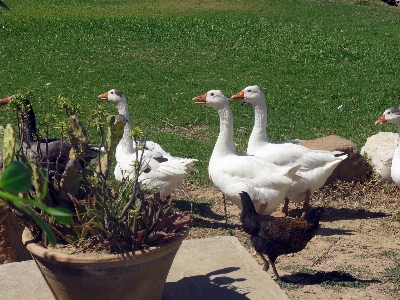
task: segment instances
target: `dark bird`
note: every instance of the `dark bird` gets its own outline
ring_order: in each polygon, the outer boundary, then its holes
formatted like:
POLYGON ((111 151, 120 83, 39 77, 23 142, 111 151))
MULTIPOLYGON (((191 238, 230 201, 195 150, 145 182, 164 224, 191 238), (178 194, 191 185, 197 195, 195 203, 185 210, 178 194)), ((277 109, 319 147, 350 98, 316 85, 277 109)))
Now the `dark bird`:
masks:
MULTIPOLYGON (((39 139, 35 114, 30 100, 24 99, 18 107, 18 114, 20 118, 19 127, 20 145, 22 153, 24 154, 29 161, 39 160, 42 167, 47 169, 51 172, 62 172, 70 159, 69 155, 72 148, 71 144, 67 140, 61 139, 39 139)), ((99 155, 97 150, 88 147, 85 153, 84 161, 88 162, 99 155)), ((7 104, 16 97, 14 95, 1 99, 0 100, 0 104, 7 104)))
POLYGON ((298 252, 304 249, 309 241, 315 236, 319 227, 319 219, 321 215, 327 213, 325 209, 321 207, 316 207, 309 210, 306 214, 304 218, 298 219, 287 217, 275 217, 268 215, 261 215, 256 212, 254 205, 250 197, 246 192, 242 192, 240 195, 243 208, 240 219, 242 223, 243 230, 251 236, 250 239, 253 246, 264 262, 264 269, 266 272, 269 268, 269 263, 263 254, 267 255, 272 266, 276 279, 279 279, 275 264, 277 257, 284 254, 288 254, 298 252))

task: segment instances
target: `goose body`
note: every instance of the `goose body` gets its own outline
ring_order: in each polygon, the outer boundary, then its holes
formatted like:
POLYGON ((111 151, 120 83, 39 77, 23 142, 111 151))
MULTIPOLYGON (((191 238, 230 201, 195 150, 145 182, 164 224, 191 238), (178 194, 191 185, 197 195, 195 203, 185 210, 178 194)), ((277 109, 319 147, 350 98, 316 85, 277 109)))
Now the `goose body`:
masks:
POLYGON ((266 130, 267 120, 267 109, 263 93, 258 86, 249 86, 237 94, 233 95, 231 99, 243 100, 253 105, 255 116, 254 126, 250 137, 248 143, 247 153, 261 157, 277 165, 282 166, 300 164, 301 166, 289 189, 283 211, 284 213, 288 214, 288 200, 299 203, 304 202, 304 209, 308 211, 310 195, 324 185, 327 179, 342 160, 347 159, 347 155, 339 151, 311 150, 306 147, 300 145, 289 143, 271 143, 268 138, 266 130))
MULTIPOLYGON (((168 161, 160 163, 153 158, 144 158, 141 173, 139 177, 139 182, 150 190, 157 191, 161 191, 164 197, 168 196, 182 185, 184 176, 186 173, 186 169, 184 165, 174 161, 168 161)), ((121 181, 125 178, 134 179, 134 164, 137 158, 135 153, 128 155, 123 155, 118 162, 114 170, 114 175, 117 181, 121 181)))
POLYGON ((196 159, 174 157, 162 149, 161 146, 154 142, 148 141, 145 142, 145 147, 139 146, 139 141, 134 141, 130 136, 130 132, 131 128, 128 107, 124 94, 120 90, 113 89, 98 96, 99 100, 105 100, 114 103, 118 110, 119 114, 123 115, 127 121, 124 127, 124 133, 122 138, 116 149, 116 158, 117 164, 114 171, 115 178, 120 182, 125 178, 133 178, 134 174, 134 162, 143 158, 143 169, 139 179, 141 183, 153 190, 161 190, 163 196, 168 196, 182 185, 184 175, 188 172, 192 170, 192 166, 196 159))
POLYGON ((289 166, 278 166, 263 159, 247 154, 242 155, 237 153, 235 147, 233 139, 233 122, 232 113, 227 98, 218 90, 211 90, 205 94, 194 98, 195 104, 202 104, 215 108, 218 112, 220 119, 220 131, 211 156, 208 169, 210 178, 216 187, 230 200, 240 208, 242 208, 241 199, 239 193, 245 191, 250 195, 254 202, 256 209, 263 214, 270 214, 274 212, 278 206, 282 203, 291 184, 293 178, 300 165, 296 164, 289 166))
MULTIPOLYGON (((382 115, 375 123, 377 125, 382 124, 387 122, 390 123, 396 124, 398 128, 398 132, 400 136, 400 109, 397 107, 392 107, 387 109, 386 109, 382 115)), ((399 142, 394 152, 391 168, 391 177, 395 184, 399 187, 400 187, 400 145, 399 142)))

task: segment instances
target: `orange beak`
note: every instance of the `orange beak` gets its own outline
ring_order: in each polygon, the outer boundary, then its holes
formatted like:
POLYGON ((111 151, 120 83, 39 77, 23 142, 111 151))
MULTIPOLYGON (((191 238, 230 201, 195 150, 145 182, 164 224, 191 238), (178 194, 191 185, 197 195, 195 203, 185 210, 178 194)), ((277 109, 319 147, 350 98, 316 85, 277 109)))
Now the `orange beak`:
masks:
POLYGON ((98 96, 98 99, 101 100, 108 100, 108 92, 106 92, 98 96))
POLYGON ((191 100, 195 101, 197 101, 193 103, 195 104, 206 104, 207 102, 206 100, 207 94, 206 92, 205 94, 198 96, 195 97, 191 100))
POLYGON ((387 122, 387 121, 384 115, 382 115, 375 123, 375 125, 379 125, 384 123, 387 122))
POLYGON ((236 100, 244 100, 245 96, 244 98, 244 90, 242 90, 242 91, 232 96, 231 99, 236 100))
POLYGON ((8 96, 8 97, 1 99, 0 100, 0 104, 6 104, 14 98, 14 96, 8 96))

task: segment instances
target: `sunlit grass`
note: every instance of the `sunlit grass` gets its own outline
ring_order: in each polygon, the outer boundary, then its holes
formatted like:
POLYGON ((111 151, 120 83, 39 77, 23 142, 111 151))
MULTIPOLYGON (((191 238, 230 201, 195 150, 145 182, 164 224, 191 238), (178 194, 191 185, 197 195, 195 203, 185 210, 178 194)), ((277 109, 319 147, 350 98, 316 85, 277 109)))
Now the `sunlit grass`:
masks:
MULTIPOLYGON (((379 131, 395 131, 394 126, 377 127, 374 122, 386 108, 398 104, 400 89, 398 84, 400 37, 398 30, 400 24, 399 11, 379 2, 341 1, 157 1, 13 1, 6 2, 14 11, 0 14, 0 76, 1 96, 27 90, 34 90, 33 104, 40 121, 46 113, 55 113, 60 119, 65 117, 56 108, 52 100, 62 95, 81 105, 80 117, 85 119, 98 103, 97 96, 113 87, 124 91, 129 104, 132 124, 149 129, 149 138, 158 142, 173 155, 194 157, 200 160, 196 165, 199 171, 189 178, 201 184, 208 183, 207 166, 219 128, 217 113, 211 108, 193 105, 190 99, 211 89, 221 89, 228 97, 249 85, 258 84, 265 93, 269 110, 268 121, 268 132, 270 140, 279 141, 296 138, 311 139, 333 134, 352 140, 361 148, 367 137, 379 131)), ((244 152, 253 122, 252 108, 233 101, 232 105, 235 121, 235 139, 239 151, 244 152)), ((13 121, 13 117, 0 107, 0 125, 13 121)), ((112 114, 117 112, 111 104, 103 103, 112 114)))
POLYGON ((224 0, 220 1, 204 0, 189 0, 185 1, 173 0, 139 1, 111 0, 112 1, 98 0, 84 0, 68 1, 46 0, 39 2, 35 0, 16 1, 10 0, 7 3, 13 10, 14 15, 18 17, 23 16, 25 17, 50 18, 80 17, 89 18, 132 17, 132 16, 149 17, 169 17, 183 14, 188 15, 194 15, 200 13, 211 13, 215 14, 228 11, 239 11, 246 10, 255 11, 261 7, 266 8, 276 9, 276 5, 268 3, 263 3, 256 1, 240 1, 224 0))

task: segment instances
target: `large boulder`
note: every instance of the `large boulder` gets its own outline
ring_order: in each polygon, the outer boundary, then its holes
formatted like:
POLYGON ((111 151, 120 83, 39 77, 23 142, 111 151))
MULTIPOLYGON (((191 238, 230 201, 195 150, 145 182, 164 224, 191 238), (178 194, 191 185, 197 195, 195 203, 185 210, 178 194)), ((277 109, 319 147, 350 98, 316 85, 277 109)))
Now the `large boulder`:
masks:
POLYGON ((332 183, 334 181, 339 179, 340 180, 349 182, 361 179, 365 175, 367 171, 367 165, 364 159, 360 153, 356 145, 352 141, 344 139, 339 136, 333 135, 325 137, 312 140, 304 140, 298 144, 306 147, 310 149, 318 150, 341 151, 347 154, 349 156, 339 164, 335 169, 329 178, 327 179, 326 184, 332 183))
POLYGON ((391 176, 390 172, 393 155, 399 139, 398 133, 388 132, 379 132, 379 133, 368 138, 365 144, 361 149, 361 153, 367 157, 370 164, 374 169, 377 174, 380 175, 382 181, 387 182, 392 182, 391 176))

